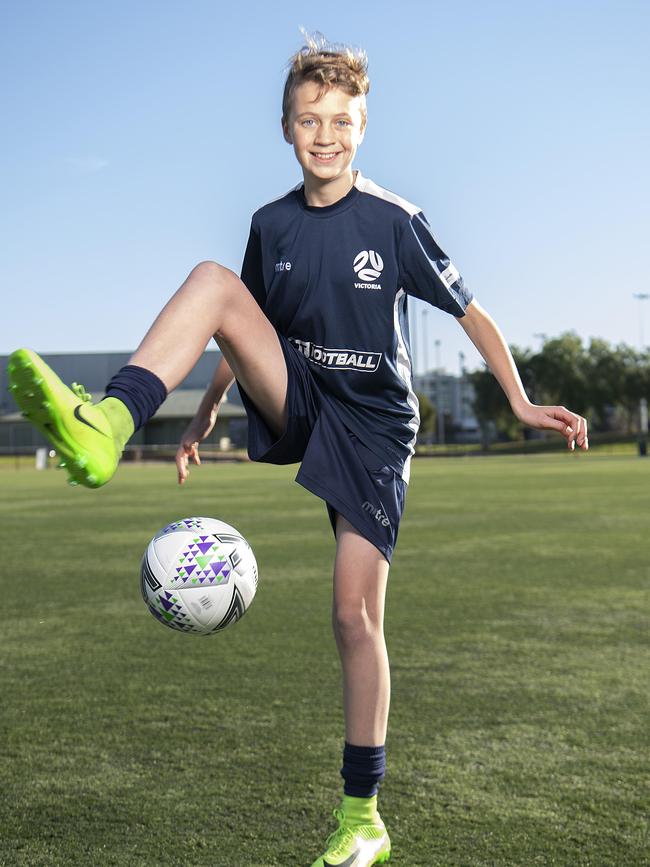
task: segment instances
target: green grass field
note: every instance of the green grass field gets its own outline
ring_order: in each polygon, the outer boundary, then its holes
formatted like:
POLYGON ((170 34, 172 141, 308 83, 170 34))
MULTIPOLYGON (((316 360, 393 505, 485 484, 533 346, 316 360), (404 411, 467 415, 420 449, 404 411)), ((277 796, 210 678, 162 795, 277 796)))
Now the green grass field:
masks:
MULTIPOLYGON (((342 738, 338 660, 330 631, 331 533, 322 503, 292 482, 295 468, 215 464, 194 470, 186 488, 176 488, 172 466, 124 466, 110 485, 96 492, 69 488, 55 471, 40 473, 5 462, 1 467, 2 597, 0 729, 0 865, 200 865, 215 867, 306 867, 320 851, 339 799, 342 738), (198 514, 218 516, 238 527, 252 542, 261 571, 257 599, 243 620, 219 636, 200 638, 172 632, 151 618, 139 596, 138 563, 151 534, 174 518, 198 514)), ((395 846, 391 863, 408 867, 503 865, 648 865, 650 631, 648 538, 650 459, 565 454, 560 456, 416 461, 400 539, 390 576, 386 629, 394 681, 388 741, 389 772, 382 789, 381 808, 395 846)))

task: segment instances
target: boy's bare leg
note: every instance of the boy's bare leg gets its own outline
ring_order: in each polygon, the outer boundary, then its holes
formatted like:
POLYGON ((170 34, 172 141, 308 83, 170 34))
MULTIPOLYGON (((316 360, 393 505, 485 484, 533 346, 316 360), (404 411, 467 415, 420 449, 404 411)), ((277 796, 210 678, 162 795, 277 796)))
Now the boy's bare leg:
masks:
POLYGON ((160 313, 129 362, 154 372, 169 391, 173 390, 193 368, 211 338, 215 338, 232 370, 271 428, 278 434, 286 427, 286 403, 287 377, 286 364, 277 334, 244 284, 232 271, 214 262, 206 261, 197 265, 160 313))
POLYGON ((342 666, 346 741, 357 746, 380 746, 385 743, 390 699, 390 673, 383 628, 385 597, 389 566, 383 555, 344 518, 337 515, 337 545, 334 571, 333 628, 342 666))

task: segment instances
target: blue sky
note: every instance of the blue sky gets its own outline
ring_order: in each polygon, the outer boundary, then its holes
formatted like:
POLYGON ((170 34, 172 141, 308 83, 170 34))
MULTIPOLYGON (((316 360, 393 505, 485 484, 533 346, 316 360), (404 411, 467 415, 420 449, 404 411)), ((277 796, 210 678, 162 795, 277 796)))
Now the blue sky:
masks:
MULTIPOLYGON (((419 205, 479 301, 494 316, 511 344, 539 346, 538 334, 556 335, 566 330, 638 345, 640 307, 631 294, 650 290, 650 51, 650 4, 646 0, 537 2, 330 2, 323 4, 248 2, 38 2, 5 0, 0 11, 1 161, 0 354, 25 344, 42 352, 133 349, 159 309, 197 261, 212 258, 238 271, 253 210, 295 185, 302 178, 291 149, 281 138, 279 115, 286 60, 302 43, 299 26, 366 48, 370 61, 369 127, 355 164, 366 176, 419 205)), ((480 359, 452 316, 418 309, 418 369, 424 365, 424 328, 429 366, 435 362, 434 340, 440 340, 440 357, 446 368, 457 371, 459 350, 473 368, 480 359)), ((650 336, 650 300, 645 311, 645 333, 650 336)))

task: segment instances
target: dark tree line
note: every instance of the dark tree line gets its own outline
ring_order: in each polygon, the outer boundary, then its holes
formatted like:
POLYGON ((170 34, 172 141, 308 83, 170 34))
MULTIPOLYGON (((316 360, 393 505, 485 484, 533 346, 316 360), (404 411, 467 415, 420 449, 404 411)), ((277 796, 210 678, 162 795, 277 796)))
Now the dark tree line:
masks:
MULTIPOLYGON (((588 418, 591 431, 599 432, 616 431, 629 434, 639 430, 639 401, 643 396, 650 401, 650 353, 637 351, 624 343, 614 347, 601 338, 592 338, 587 346, 573 331, 545 341, 539 352, 514 346, 510 347, 529 398, 536 404, 563 405, 588 418)), ((519 439, 529 434, 513 415, 507 400, 497 381, 486 367, 467 375, 475 389, 474 414, 484 430, 493 422, 499 434, 508 438, 519 439)))

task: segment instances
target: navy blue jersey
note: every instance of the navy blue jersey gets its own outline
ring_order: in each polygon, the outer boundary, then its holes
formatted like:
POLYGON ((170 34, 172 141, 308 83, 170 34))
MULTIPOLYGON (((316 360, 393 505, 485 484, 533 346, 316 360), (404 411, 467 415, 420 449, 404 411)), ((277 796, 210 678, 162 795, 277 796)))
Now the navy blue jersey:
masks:
POLYGON ((346 196, 328 207, 308 206, 302 184, 255 212, 240 276, 274 327, 305 355, 318 382, 348 429, 407 481, 419 423, 418 403, 412 387, 412 365, 408 331, 407 296, 414 296, 460 318, 472 298, 456 268, 435 241, 426 218, 419 208, 357 173, 354 185, 346 196))

